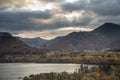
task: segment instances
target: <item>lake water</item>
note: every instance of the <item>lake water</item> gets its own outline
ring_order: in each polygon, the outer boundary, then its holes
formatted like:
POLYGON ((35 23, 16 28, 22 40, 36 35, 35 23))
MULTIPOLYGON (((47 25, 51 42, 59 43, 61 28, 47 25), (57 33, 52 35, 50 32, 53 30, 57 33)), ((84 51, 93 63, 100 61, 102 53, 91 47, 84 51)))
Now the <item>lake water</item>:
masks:
POLYGON ((39 64, 35 63, 0 63, 0 80, 21 80, 17 78, 20 77, 22 77, 31 75, 32 74, 46 73, 51 72, 64 72, 62 71, 70 72, 70 73, 75 71, 76 70, 80 67, 80 64, 43 64, 37 63, 39 64))

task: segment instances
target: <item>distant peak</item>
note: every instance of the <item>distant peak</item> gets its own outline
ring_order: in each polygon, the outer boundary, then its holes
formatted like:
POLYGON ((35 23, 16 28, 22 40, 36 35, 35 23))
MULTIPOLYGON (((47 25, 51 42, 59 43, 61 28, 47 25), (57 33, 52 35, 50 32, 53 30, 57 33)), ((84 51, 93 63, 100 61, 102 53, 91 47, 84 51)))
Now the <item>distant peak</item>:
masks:
POLYGON ((12 36, 10 33, 6 32, 0 32, 0 36, 12 36))
POLYGON ((117 25, 119 24, 111 23, 105 23, 102 25, 117 25))
POLYGON ((112 28, 116 29, 114 28, 120 28, 120 25, 119 24, 111 23, 104 23, 101 27, 100 25, 100 29, 102 26, 103 28, 114 29, 112 28))
POLYGON ((104 23, 104 24, 92 31, 95 31, 93 32, 100 31, 111 31, 120 30, 120 25, 119 24, 111 23, 104 23))
POLYGON ((106 24, 115 24, 113 23, 103 23, 106 24))

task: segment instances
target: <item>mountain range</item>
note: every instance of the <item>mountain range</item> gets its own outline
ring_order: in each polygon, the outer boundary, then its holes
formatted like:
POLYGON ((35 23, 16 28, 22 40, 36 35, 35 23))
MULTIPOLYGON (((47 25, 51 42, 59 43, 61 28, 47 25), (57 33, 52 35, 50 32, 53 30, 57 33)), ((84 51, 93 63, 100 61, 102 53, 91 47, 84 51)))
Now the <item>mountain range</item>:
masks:
POLYGON ((106 23, 97 28, 92 31, 88 32, 73 32, 65 36, 61 36, 51 40, 46 40, 39 38, 25 38, 15 37, 10 34, 11 33, 4 32, 0 32, 0 55, 3 54, 8 54, 6 53, 14 54, 12 53, 16 54, 20 53, 21 54, 30 54, 41 53, 44 51, 40 52, 41 50, 37 48, 42 48, 52 50, 111 50, 120 49, 120 25, 111 23, 106 23))
POLYGON ((55 42, 51 44, 46 47, 47 49, 60 50, 100 50, 115 49, 120 49, 120 25, 111 23, 106 23, 97 28, 92 31, 88 32, 74 32, 67 35, 56 41, 53 41, 55 42))

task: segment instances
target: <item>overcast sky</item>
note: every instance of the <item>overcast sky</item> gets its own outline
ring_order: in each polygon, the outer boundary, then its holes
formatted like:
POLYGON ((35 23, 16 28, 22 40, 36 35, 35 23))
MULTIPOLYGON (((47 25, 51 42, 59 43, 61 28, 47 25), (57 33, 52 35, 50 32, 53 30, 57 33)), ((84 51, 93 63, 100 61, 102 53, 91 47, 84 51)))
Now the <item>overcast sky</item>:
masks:
POLYGON ((69 33, 77 31, 90 31, 95 28, 105 23, 106 22, 110 22, 120 24, 120 0, 0 0, 0 31, 3 32, 9 32, 13 34, 14 35, 18 36, 31 38, 35 37, 39 37, 47 39, 51 39, 56 37, 59 36, 63 36, 69 33))

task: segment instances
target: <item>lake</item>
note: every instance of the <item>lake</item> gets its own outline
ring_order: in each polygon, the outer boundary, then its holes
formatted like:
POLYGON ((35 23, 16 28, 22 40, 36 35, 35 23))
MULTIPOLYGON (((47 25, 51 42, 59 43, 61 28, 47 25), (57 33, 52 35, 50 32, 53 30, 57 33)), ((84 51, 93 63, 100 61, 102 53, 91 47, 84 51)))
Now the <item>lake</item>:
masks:
MULTIPOLYGON (((19 77, 23 77, 28 76, 32 74, 46 73, 51 72, 61 72, 65 71, 71 73, 78 69, 80 66, 80 64, 48 64, 44 63, 46 64, 34 63, 0 63, 0 80, 21 80, 17 78, 19 77)), ((90 65, 89 67, 91 67, 90 65)))

